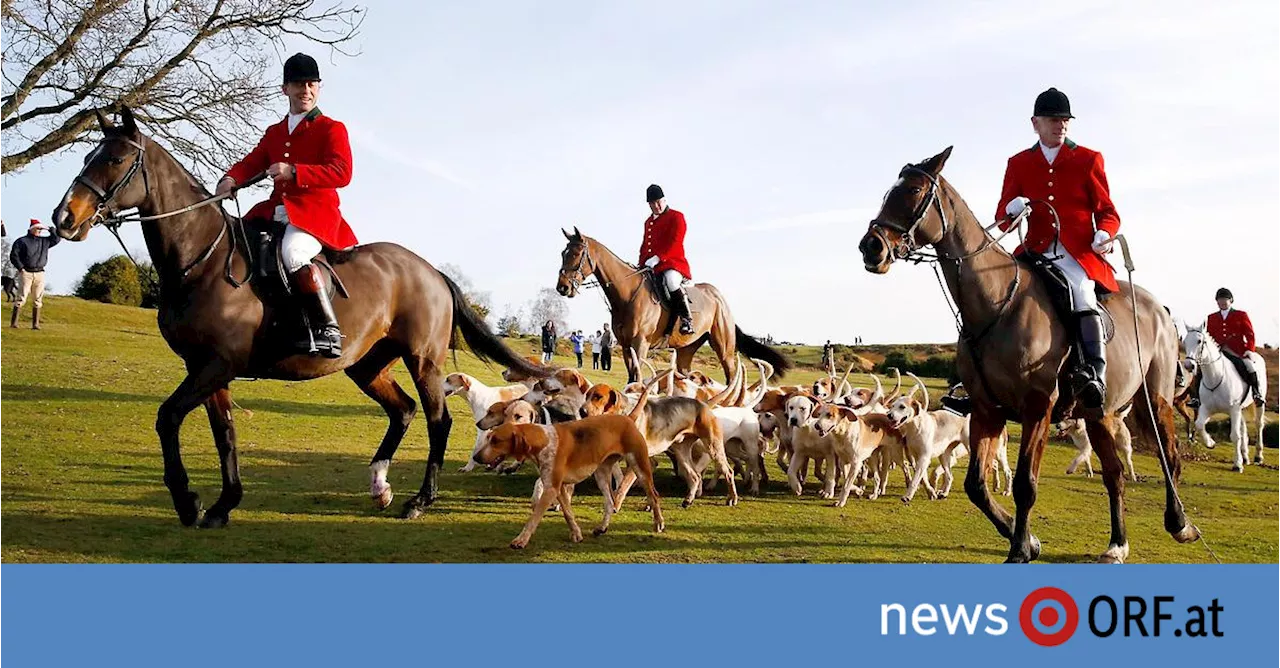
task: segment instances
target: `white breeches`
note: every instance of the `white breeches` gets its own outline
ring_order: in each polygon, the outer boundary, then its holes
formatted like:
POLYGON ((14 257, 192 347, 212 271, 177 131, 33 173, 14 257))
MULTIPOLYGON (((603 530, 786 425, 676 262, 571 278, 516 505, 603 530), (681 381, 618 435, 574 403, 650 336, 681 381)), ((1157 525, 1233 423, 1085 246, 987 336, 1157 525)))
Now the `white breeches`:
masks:
POLYGON ((281 255, 286 271, 291 274, 297 271, 311 262, 323 249, 322 243, 308 233, 290 224, 286 226, 282 241, 281 255))
POLYGON ((1089 278, 1085 271, 1075 258, 1063 249, 1051 248, 1050 257, 1054 255, 1053 251, 1057 250, 1061 257, 1052 262, 1064 274, 1071 292, 1075 312, 1098 310, 1097 296, 1095 290, 1095 282, 1089 278))
POLYGON ((673 292, 681 288, 685 277, 677 270, 669 269, 663 272, 662 279, 665 286, 669 292, 673 292))

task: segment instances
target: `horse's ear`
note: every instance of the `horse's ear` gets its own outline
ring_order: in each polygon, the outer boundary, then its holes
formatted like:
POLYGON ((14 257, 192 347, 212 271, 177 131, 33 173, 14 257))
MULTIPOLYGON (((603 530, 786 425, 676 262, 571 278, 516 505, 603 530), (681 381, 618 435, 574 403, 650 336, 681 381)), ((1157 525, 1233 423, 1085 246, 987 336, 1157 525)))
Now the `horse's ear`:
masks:
POLYGON ((95 109, 95 114, 101 130, 105 133, 116 128, 110 120, 105 114, 103 114, 101 109, 95 109))
POLYGON ((122 124, 121 129, 126 136, 135 136, 138 130, 134 116, 131 110, 128 106, 122 106, 121 113, 122 124))
POLYGON ((561 228, 562 233, 567 240, 573 241, 573 236, 572 236, 562 228, 562 230, 561 228))
POLYGON ((928 159, 922 163, 921 168, 936 177, 940 174, 953 149, 953 146, 949 146, 942 152, 928 159))
POLYGON ((573 240, 579 242, 582 240, 582 236, 580 232, 575 225, 574 230, 573 240))

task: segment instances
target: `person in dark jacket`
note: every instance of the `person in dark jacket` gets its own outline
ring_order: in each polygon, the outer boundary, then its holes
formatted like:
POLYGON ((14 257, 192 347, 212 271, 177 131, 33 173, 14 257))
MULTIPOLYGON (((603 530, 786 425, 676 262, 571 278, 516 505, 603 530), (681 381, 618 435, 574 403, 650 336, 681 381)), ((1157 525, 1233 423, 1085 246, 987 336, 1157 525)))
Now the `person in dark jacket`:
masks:
POLYGON ((541 334, 541 343, 543 355, 543 363, 546 364, 551 362, 554 356, 556 344, 557 333, 553 322, 549 320, 543 326, 541 334))
POLYGON ((12 310, 10 328, 16 328, 21 307, 31 298, 34 306, 32 328, 37 330, 41 329, 40 320, 45 284, 45 269, 48 258, 48 250, 59 243, 61 238, 51 233, 38 219, 31 219, 28 234, 15 241, 10 252, 10 261, 19 272, 16 282, 19 286, 19 295, 12 310))
POLYGON ((601 369, 606 372, 611 370, 611 365, 612 349, 614 345, 614 338, 609 323, 605 322, 603 326, 601 335, 600 350, 601 357, 600 361, 601 369))

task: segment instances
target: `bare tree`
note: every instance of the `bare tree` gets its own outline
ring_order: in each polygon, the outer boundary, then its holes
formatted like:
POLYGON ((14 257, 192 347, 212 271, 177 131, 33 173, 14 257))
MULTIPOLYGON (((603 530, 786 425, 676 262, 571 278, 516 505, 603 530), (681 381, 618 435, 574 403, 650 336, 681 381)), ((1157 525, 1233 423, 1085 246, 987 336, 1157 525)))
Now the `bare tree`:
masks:
POLYGON ((523 321, 524 319, 524 308, 514 309, 510 303, 504 305, 502 316, 498 319, 497 326, 497 330, 500 335, 507 337, 513 337, 518 336, 526 331, 523 321))
POLYGON ((491 293, 487 291, 481 291, 476 288, 472 280, 462 270, 459 266, 451 263, 444 263, 437 267, 439 271, 449 277, 458 285, 471 308, 483 318, 488 318, 492 310, 491 299, 491 293))
POLYGON ((285 36, 297 36, 328 47, 331 53, 349 55, 365 10, 340 4, 317 8, 317 0, 4 0, 1 10, 5 40, 3 51, 3 93, 0 102, 4 148, 0 173, 8 173, 75 144, 89 142, 89 132, 96 128, 94 109, 117 111, 123 106, 131 106, 151 137, 161 140, 201 176, 214 177, 244 155, 261 134, 263 117, 280 88, 278 64, 285 36))
POLYGON ((528 308, 533 331, 537 331, 549 320, 556 324, 557 331, 568 333, 567 323, 568 309, 567 300, 550 287, 544 287, 539 290, 537 297, 530 301, 528 308))

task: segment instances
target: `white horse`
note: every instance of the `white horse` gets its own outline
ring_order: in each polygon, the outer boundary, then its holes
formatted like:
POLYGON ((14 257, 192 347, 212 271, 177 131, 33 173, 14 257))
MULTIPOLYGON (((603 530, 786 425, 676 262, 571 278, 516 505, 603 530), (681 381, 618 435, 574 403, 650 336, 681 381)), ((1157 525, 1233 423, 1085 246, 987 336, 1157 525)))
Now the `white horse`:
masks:
MULTIPOLYGON (((1212 337, 1206 334, 1204 323, 1197 327, 1188 326, 1183 345, 1186 355, 1197 362, 1202 375, 1199 393, 1200 404, 1195 426, 1206 447, 1212 448, 1216 445, 1204 426, 1212 415, 1226 412, 1230 417, 1230 431, 1232 440, 1236 446, 1233 471, 1242 471, 1247 459, 1248 433, 1242 416, 1244 408, 1254 404, 1248 385, 1212 337)), ((1265 424, 1265 406, 1257 405, 1258 438, 1254 460, 1255 465, 1263 462, 1262 430, 1265 424)), ((1262 396, 1267 393, 1265 363, 1255 352, 1245 358, 1257 370, 1262 396)))

